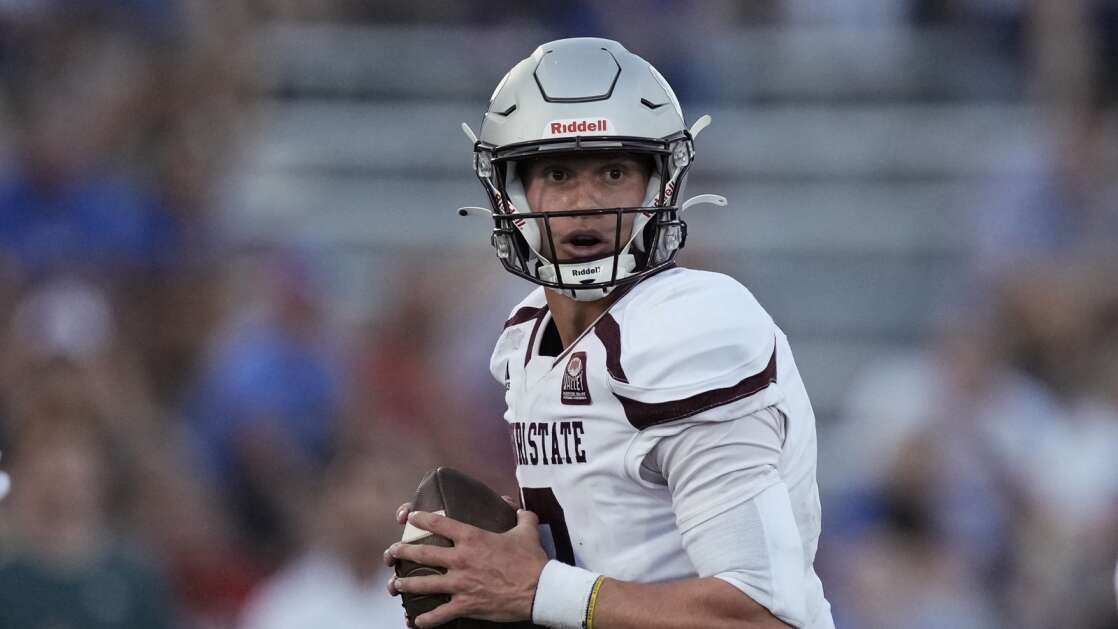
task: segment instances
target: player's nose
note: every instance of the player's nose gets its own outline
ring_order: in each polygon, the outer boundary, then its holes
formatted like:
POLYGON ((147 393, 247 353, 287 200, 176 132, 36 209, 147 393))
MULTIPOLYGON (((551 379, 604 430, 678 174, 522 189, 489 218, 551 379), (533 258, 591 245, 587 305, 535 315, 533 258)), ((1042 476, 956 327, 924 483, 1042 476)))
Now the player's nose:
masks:
MULTIPOLYGON (((576 210, 601 209, 600 199, 600 195, 592 178, 587 176, 581 176, 576 179, 576 184, 573 188, 570 203, 570 209, 576 210)), ((590 217, 581 217, 584 219, 590 217)))

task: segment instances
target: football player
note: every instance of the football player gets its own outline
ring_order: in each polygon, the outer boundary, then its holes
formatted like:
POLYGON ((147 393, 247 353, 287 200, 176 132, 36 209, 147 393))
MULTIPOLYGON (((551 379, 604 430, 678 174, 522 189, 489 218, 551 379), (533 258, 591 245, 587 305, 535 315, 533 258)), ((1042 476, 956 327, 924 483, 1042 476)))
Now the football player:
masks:
POLYGON ((830 609, 813 566, 820 529, 814 415, 784 334, 746 288, 726 275, 678 267, 672 262, 687 238, 684 210, 700 202, 726 204, 723 198, 706 194, 680 204, 680 195, 695 152, 694 138, 711 120, 706 115, 688 128, 673 90, 654 67, 613 40, 580 38, 546 43, 512 69, 495 89, 479 135, 464 127, 474 141, 474 166, 493 206, 459 211, 493 217, 492 243, 503 268, 540 286, 511 312, 491 358, 491 374, 506 387, 507 420, 514 445, 522 504, 517 527, 504 534, 488 533, 439 515, 400 508, 399 521, 453 539, 454 548, 395 543, 386 553, 388 564, 400 558, 449 568, 445 575, 393 579, 390 592, 451 593, 451 601, 415 619, 418 627, 432 627, 460 617, 532 622, 549 627, 595 629, 833 627, 830 609))

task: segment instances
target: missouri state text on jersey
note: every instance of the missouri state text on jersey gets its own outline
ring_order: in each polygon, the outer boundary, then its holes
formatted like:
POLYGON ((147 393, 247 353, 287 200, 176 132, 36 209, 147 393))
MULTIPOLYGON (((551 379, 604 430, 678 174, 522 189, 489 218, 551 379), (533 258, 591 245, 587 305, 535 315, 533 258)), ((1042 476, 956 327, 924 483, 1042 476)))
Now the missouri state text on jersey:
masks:
POLYGON ((585 431, 584 424, 581 420, 551 422, 511 422, 510 428, 518 466, 579 464, 587 462, 587 454, 582 442, 585 431))
POLYGON ((507 419, 517 457, 517 474, 525 506, 539 515, 545 532, 550 530, 555 558, 621 579, 648 582, 697 576, 682 544, 681 532, 726 510, 720 470, 711 469, 701 491, 711 499, 681 501, 650 455, 659 442, 701 423, 731 421, 771 407, 779 412, 786 422, 779 474, 788 489, 809 572, 820 530, 818 491, 815 479, 816 443, 814 417, 785 336, 748 291, 731 277, 676 267, 648 277, 623 294, 594 326, 558 356, 540 348, 552 325, 542 287, 513 309, 491 359, 492 375, 506 385, 507 419))

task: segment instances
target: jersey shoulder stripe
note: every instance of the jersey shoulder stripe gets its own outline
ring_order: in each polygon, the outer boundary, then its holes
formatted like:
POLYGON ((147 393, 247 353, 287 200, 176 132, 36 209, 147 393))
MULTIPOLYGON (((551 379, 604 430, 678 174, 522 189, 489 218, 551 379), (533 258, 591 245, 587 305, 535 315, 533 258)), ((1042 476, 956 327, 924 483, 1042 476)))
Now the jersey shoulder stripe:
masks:
POLYGON ((641 429, 699 415, 700 421, 719 421, 746 409, 774 404, 782 398, 777 382, 779 329, 749 291, 730 276, 678 267, 641 282, 598 321, 593 330, 605 351, 605 368, 608 384, 632 426, 641 429))
POLYGON ((701 392, 684 399, 655 403, 644 402, 621 395, 615 392, 615 396, 622 405, 629 423, 639 430, 661 424, 691 417, 705 411, 737 401, 759 393, 777 382, 777 370, 776 353, 775 348, 767 365, 761 372, 745 378, 733 386, 701 392))

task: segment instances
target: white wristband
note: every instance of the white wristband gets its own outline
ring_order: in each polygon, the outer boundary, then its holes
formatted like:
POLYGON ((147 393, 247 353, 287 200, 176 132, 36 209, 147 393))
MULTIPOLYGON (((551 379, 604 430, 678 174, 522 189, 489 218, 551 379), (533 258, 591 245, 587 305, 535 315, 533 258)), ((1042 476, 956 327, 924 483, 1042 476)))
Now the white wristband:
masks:
POLYGON ((582 629, 586 614, 590 596, 594 585, 600 575, 584 569, 568 565, 556 560, 549 560, 542 571, 537 585, 532 612, 532 622, 554 629, 582 629))

